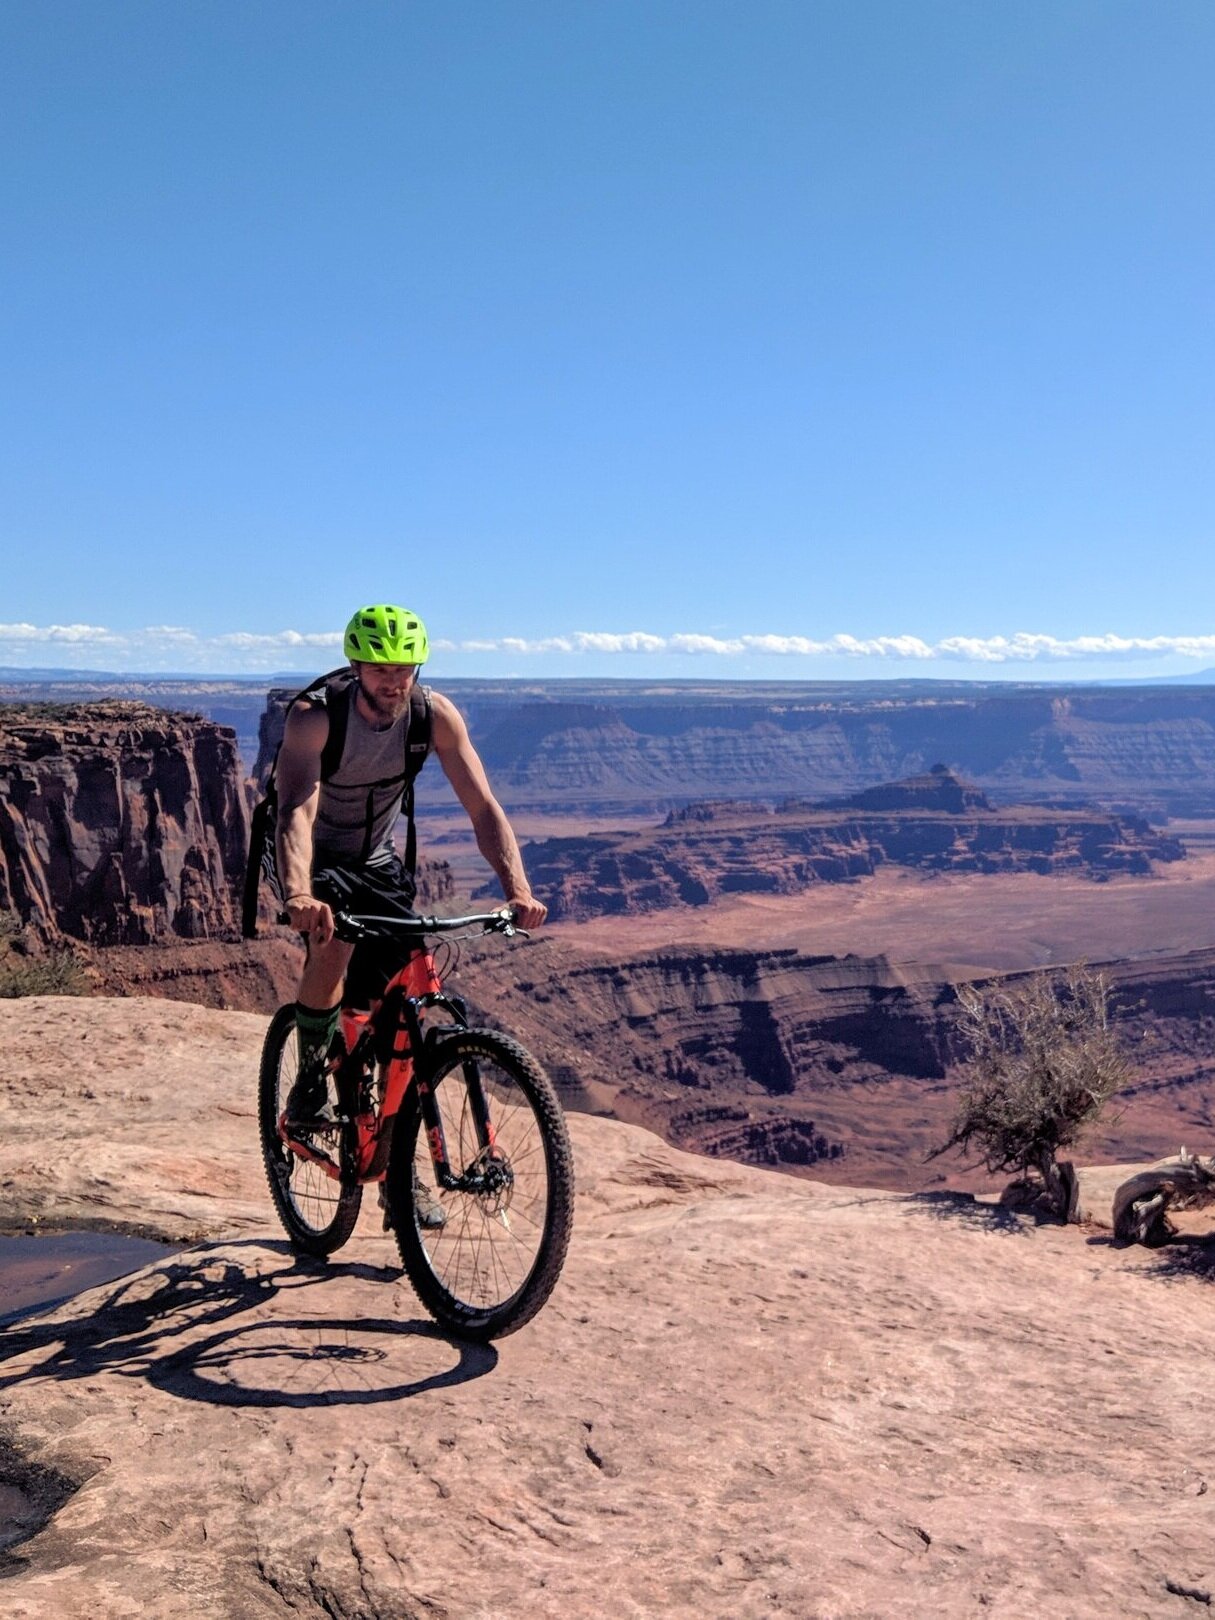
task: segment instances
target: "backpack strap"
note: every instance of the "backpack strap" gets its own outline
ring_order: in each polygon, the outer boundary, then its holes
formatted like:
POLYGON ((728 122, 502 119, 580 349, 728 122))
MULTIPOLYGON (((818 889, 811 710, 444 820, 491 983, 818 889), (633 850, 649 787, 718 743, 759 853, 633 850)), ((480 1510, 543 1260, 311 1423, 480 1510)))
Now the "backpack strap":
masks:
POLYGON ((329 720, 329 729, 321 754, 320 777, 322 782, 328 780, 338 770, 344 748, 350 708, 357 681, 354 671, 347 665, 317 678, 293 697, 287 707, 287 713, 299 702, 325 709, 329 720))
POLYGON ((328 680, 324 688, 324 703, 329 719, 329 731, 321 754, 320 777, 322 782, 329 780, 336 772, 340 765, 344 749, 350 711, 356 684, 354 677, 348 673, 349 677, 328 680))
POLYGON ((406 816, 407 826, 404 865, 412 877, 416 870, 416 830, 414 814, 414 783, 428 756, 432 743, 432 709, 430 689, 415 683, 410 700, 410 719, 405 741, 405 771, 406 783, 402 803, 402 813, 406 816))
MULTIPOLYGON (((282 898, 277 875, 275 844, 277 813, 276 771, 281 741, 268 772, 263 796, 253 810, 242 900, 242 936, 248 939, 257 938, 257 918, 260 882, 264 879, 277 899, 282 898)), ((330 713, 330 734, 322 755, 322 777, 336 732, 336 753, 329 771, 336 770, 344 744, 353 671, 347 665, 317 678, 291 697, 286 707, 284 718, 298 702, 326 707, 330 713)))
POLYGON ((258 932, 258 912, 260 883, 266 872, 267 851, 273 848, 275 812, 276 807, 272 782, 266 795, 261 799, 252 812, 249 844, 242 895, 241 928, 243 939, 256 939, 258 932))

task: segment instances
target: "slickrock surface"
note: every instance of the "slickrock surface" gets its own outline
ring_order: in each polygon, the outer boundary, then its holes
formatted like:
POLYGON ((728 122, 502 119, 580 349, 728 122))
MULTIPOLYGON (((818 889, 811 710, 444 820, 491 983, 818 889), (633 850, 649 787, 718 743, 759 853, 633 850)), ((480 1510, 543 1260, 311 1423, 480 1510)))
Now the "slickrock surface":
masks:
POLYGON ((1186 1616, 1207 1612, 1215 1586, 1215 1446, 1204 1423, 1215 1295, 1205 1247, 1123 1252, 1073 1229, 1038 1227, 983 1204, 821 1186, 675 1152, 638 1127, 574 1117, 580 1189, 575 1238, 563 1282, 535 1324, 490 1349, 459 1348, 431 1332, 369 1219, 330 1266, 296 1263, 269 1219, 256 1151, 252 1084, 262 1019, 151 1001, 94 1003, 42 1000, 0 1006, 5 1051, 22 1054, 0 1081, 0 1190, 10 1213, 41 1209, 210 1235, 208 1242, 61 1308, 0 1327, 0 1414, 25 1463, 5 1465, 27 1504, 67 1497, 42 1531, 11 1551, 0 1607, 17 1620, 274 1617, 731 1616, 1186 1616))
POLYGON ((192 939, 234 938, 239 928, 240 887, 248 848, 249 819, 241 766, 232 731, 196 716, 172 714, 137 703, 0 707, 0 911, 11 910, 52 935, 59 931, 96 944, 141 944, 175 936, 192 939))

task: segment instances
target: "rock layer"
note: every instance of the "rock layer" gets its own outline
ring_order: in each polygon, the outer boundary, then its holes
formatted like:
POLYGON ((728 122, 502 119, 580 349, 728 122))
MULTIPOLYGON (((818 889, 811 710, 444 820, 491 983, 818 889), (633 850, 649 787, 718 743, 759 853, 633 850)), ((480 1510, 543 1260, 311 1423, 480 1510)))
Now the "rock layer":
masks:
POLYGON ((23 922, 93 943, 145 943, 174 936, 195 939, 232 937, 238 930, 240 893, 248 845, 248 807, 233 733, 197 716, 175 715, 132 702, 0 709, 0 910, 14 910, 23 922))
POLYGON ((524 855, 529 875, 556 920, 639 913, 679 906, 703 906, 729 893, 796 894, 819 882, 842 882, 872 875, 880 865, 892 864, 934 873, 1080 873, 1100 880, 1117 873, 1147 874, 1154 863, 1184 859, 1184 846, 1138 817, 1084 809, 992 805, 979 790, 945 770, 864 791, 837 806, 822 807, 791 800, 770 811, 737 802, 696 803, 671 813, 662 826, 648 830, 553 838, 527 844, 524 855))
MULTIPOLYGON (((913 1190, 941 1182, 982 1185, 953 1157, 926 1163, 925 1156, 949 1135, 958 1059, 956 980, 978 976, 873 958, 815 956, 790 949, 754 950, 673 946, 627 957, 568 954, 558 936, 542 936, 513 950, 470 949, 451 980, 481 1016, 509 1026, 542 1058, 570 1105, 647 1125, 681 1146, 823 1178, 913 1190)), ((1197 1151, 1215 1119, 1215 950, 1106 966, 1117 1025, 1135 1074, 1131 1089, 1087 1142, 1092 1156, 1126 1160, 1142 1150, 1155 1159, 1187 1143, 1197 1151)))
MULTIPOLYGON (((1097 688, 941 682, 808 683, 484 682, 453 680, 439 683, 462 708, 500 798, 514 809, 596 812, 659 810, 695 799, 732 798, 754 800, 847 794, 946 762, 1002 801, 1055 799, 1199 815, 1215 810, 1215 687, 1097 688)), ((262 726, 258 773, 266 769, 281 732, 286 691, 272 692, 262 726)), ((429 772, 419 787, 422 804, 435 792, 429 772)))

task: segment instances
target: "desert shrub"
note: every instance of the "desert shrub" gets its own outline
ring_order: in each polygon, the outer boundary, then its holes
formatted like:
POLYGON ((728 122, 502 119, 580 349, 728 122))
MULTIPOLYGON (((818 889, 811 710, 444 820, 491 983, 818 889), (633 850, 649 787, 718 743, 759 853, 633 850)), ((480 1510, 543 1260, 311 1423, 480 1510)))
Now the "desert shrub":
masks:
POLYGON ((12 912, 0 912, 0 1000, 37 995, 75 995, 88 993, 88 982, 82 963, 70 947, 63 946, 31 950, 24 937, 21 922, 12 912))
POLYGON ((81 965, 71 950, 57 950, 43 957, 0 957, 0 1000, 39 995, 82 995, 87 993, 87 980, 81 965))
POLYGON ((1109 984, 1099 972, 1076 966, 1060 979, 1042 972, 1018 983, 963 988, 959 993, 961 1031, 969 1046, 967 1073, 951 1135, 929 1158, 954 1148, 980 1158, 989 1172, 1038 1173, 1049 1203, 1059 1213, 1068 1213, 1074 1181, 1069 1166, 1060 1166, 1059 1153, 1074 1144, 1130 1079, 1130 1068, 1109 1021, 1109 984))

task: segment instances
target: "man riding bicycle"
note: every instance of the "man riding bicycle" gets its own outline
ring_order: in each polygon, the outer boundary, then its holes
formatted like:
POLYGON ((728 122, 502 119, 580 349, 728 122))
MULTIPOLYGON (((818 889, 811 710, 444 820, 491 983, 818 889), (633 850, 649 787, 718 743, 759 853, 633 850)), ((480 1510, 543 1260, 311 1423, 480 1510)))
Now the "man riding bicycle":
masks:
POLYGON ((307 954, 295 1005, 301 1067, 286 1102, 287 1127, 299 1131, 334 1123, 327 1096, 327 1058, 338 1023, 344 982, 353 947, 334 937, 334 908, 373 913, 408 913, 415 897, 413 824, 403 861, 391 837, 419 768, 432 748, 473 827, 479 851, 494 870, 520 926, 529 930, 543 924, 547 908, 532 895, 512 828, 492 792, 462 716, 449 699, 417 683, 418 670, 428 657, 428 634, 416 613, 383 603, 358 610, 347 625, 343 646, 353 676, 334 679, 296 699, 289 709, 276 768, 278 803, 276 838, 277 872, 290 924, 306 936, 307 954))

